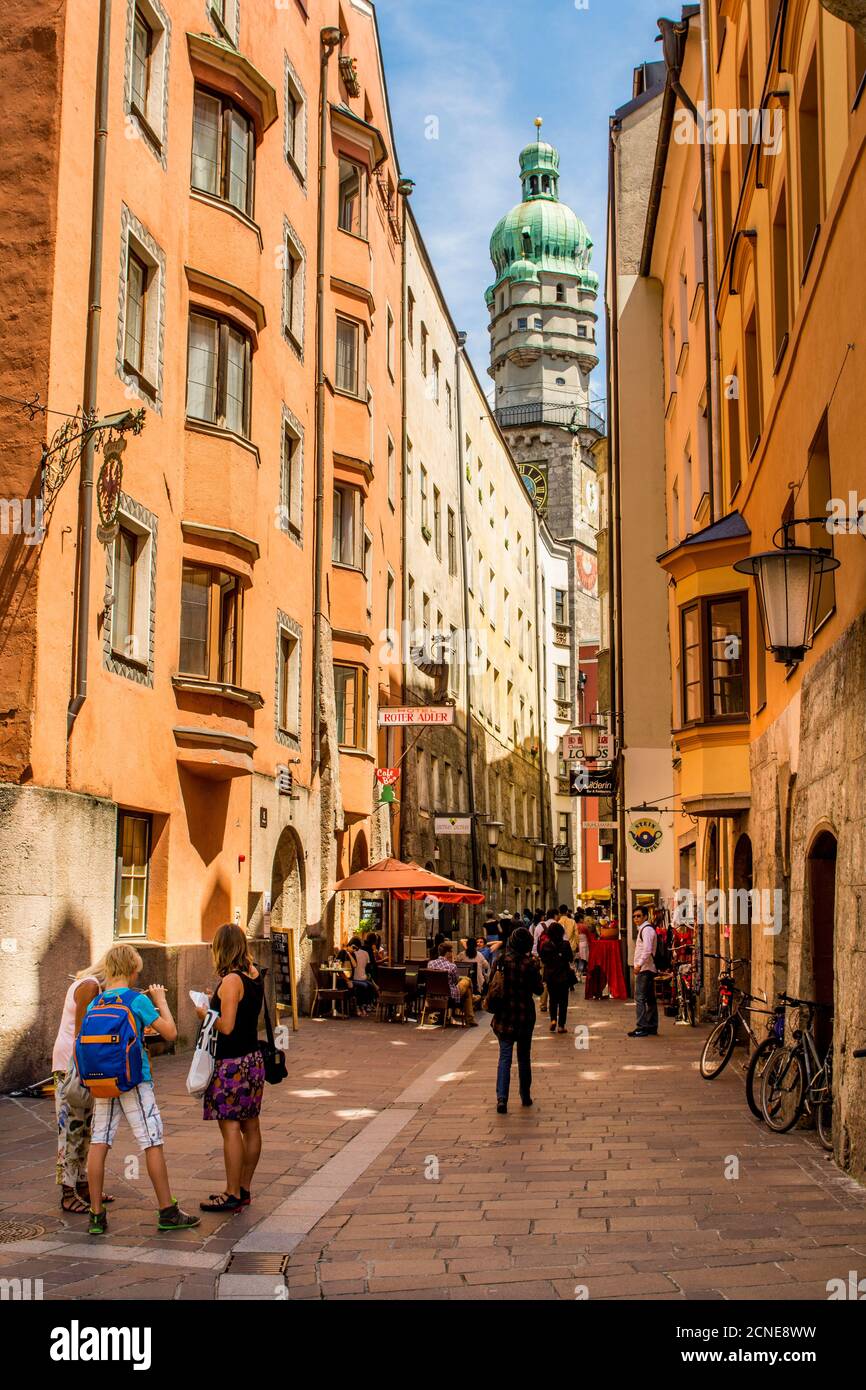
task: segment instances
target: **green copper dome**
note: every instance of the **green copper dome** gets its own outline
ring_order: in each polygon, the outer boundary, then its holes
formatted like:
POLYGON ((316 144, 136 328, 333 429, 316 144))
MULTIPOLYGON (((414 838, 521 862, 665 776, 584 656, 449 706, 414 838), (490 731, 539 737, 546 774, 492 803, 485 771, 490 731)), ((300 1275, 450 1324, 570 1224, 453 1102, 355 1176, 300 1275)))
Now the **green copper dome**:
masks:
POLYGON ((519 158, 523 200, 502 218, 495 227, 490 242, 490 254, 496 273, 496 280, 487 292, 488 303, 500 283, 506 279, 515 281, 536 280, 540 271, 575 277, 584 288, 598 291, 598 276, 590 268, 592 242, 585 225, 572 209, 560 202, 558 197, 559 155, 555 147, 539 140, 529 144, 522 150, 519 158), (528 274, 527 262, 533 267, 535 274, 528 274))

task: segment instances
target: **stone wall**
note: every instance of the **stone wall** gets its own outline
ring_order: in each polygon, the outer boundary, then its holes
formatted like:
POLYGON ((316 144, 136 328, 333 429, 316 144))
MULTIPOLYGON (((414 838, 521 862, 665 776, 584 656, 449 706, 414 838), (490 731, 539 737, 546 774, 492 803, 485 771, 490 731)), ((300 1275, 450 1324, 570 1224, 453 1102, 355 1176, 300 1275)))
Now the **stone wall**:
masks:
POLYGON ((866 1066, 850 1057, 854 1048, 866 1045, 866 817, 863 810, 866 781, 866 615, 861 616, 805 676, 800 695, 751 749, 752 804, 748 823, 758 875, 755 887, 784 887, 786 912, 782 933, 775 937, 755 926, 752 933, 753 980, 770 994, 778 989, 814 998, 813 931, 809 885, 809 855, 818 834, 827 830, 837 838, 834 939, 834 1126, 837 1162, 862 1180, 866 1175, 866 1066))
POLYGON ((0 1090, 35 1081, 47 1076, 63 1001, 71 976, 104 952, 113 940, 116 830, 116 805, 103 799, 35 787, 0 784, 0 1090))

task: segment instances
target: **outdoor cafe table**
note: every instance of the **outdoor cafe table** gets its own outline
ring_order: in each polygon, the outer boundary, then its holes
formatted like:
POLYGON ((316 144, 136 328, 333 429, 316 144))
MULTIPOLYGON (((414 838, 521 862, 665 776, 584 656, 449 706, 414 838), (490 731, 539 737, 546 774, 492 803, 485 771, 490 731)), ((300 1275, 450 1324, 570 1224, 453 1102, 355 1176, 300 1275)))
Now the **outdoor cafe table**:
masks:
POLYGON ((620 939, 596 939, 591 942, 586 975, 585 1000, 601 998, 605 984, 609 987, 611 997, 615 999, 627 999, 627 991, 622 966, 620 939))
MULTIPOLYGON (((319 966, 319 970, 322 975, 331 975, 333 979, 332 989, 338 989, 337 978, 341 975, 346 979, 350 978, 346 975, 346 968, 342 965, 331 965, 328 964, 319 966)), ((336 999, 332 999, 330 1017, 339 1017, 336 1005, 336 999)))

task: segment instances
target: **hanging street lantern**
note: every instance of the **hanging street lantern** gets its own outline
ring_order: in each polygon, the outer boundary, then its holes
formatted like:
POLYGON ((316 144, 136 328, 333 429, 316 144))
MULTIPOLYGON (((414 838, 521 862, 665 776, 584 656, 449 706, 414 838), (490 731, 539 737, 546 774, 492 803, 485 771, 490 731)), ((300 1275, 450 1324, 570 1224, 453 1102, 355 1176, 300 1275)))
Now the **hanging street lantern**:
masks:
POLYGON ((490 849, 495 849, 498 844, 501 830, 503 827, 504 823, 495 821, 488 821, 485 828, 486 829, 488 845, 490 849))
POLYGON ((597 720, 590 719, 577 725, 576 730, 581 737, 583 748, 583 757, 588 761, 597 761, 602 750, 604 756, 608 756, 609 749, 600 750, 600 743, 603 735, 607 735, 607 728, 606 724, 597 720))
POLYGON ((765 645, 777 662, 788 665, 802 661, 806 652, 813 644, 820 600, 822 576, 839 567, 839 562, 828 550, 794 545, 789 540, 788 531, 791 526, 819 521, 827 518, 804 518, 783 524, 784 541, 780 547, 774 539, 774 549, 736 561, 732 567, 740 573, 750 574, 755 582, 757 601, 763 629, 765 645))

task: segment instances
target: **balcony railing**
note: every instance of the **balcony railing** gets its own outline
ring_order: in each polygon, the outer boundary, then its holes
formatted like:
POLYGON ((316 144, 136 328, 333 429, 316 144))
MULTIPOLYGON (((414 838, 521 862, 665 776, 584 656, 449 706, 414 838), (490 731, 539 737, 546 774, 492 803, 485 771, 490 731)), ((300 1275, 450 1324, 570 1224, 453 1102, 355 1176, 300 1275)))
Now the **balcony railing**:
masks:
POLYGON ((539 402, 532 402, 524 404, 504 407, 495 410, 495 416, 500 427, 517 426, 526 426, 536 424, 552 424, 574 429, 590 429, 601 435, 605 434, 605 423, 602 416, 589 407, 568 405, 556 405, 539 402))

